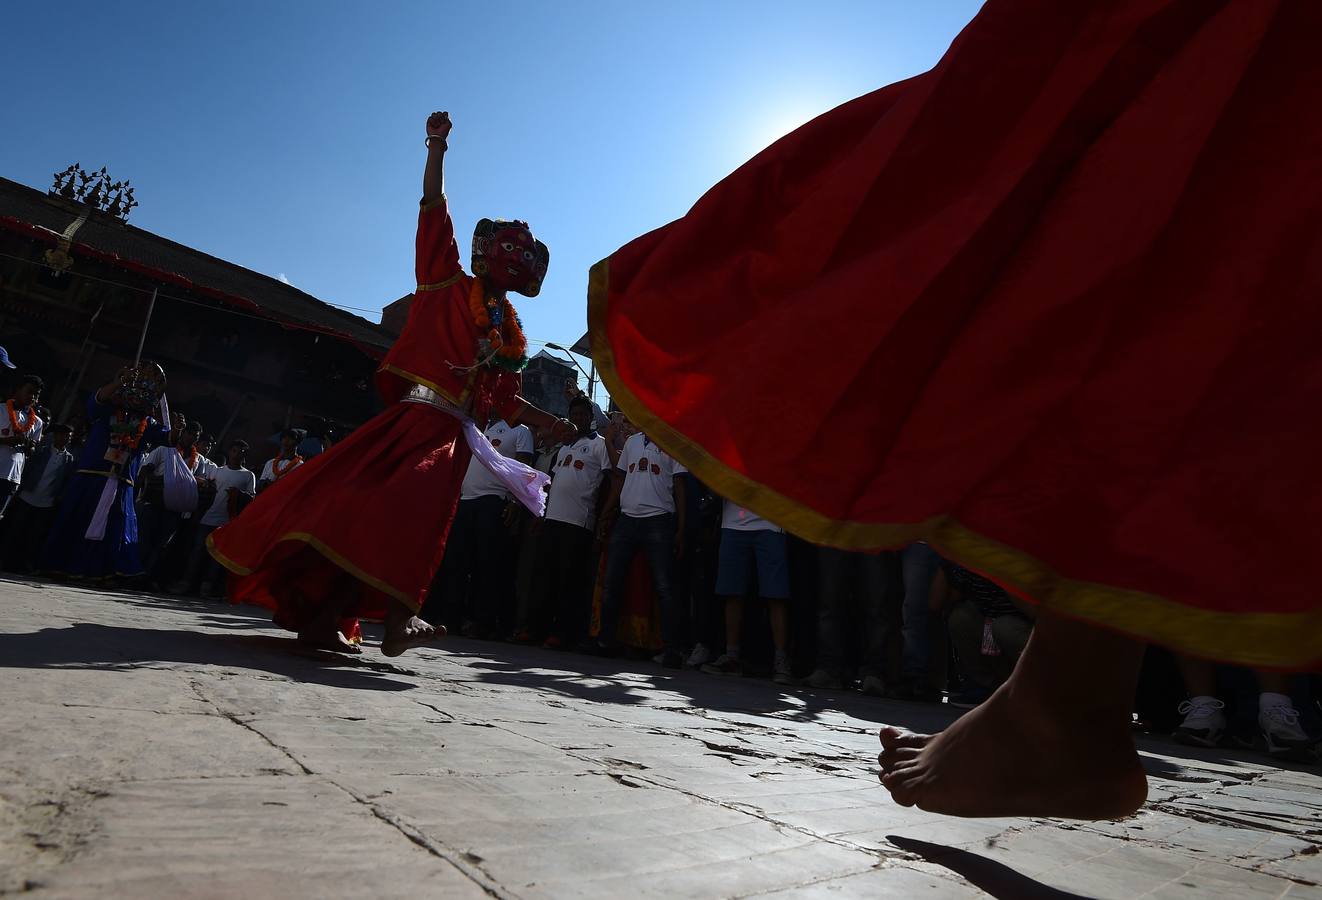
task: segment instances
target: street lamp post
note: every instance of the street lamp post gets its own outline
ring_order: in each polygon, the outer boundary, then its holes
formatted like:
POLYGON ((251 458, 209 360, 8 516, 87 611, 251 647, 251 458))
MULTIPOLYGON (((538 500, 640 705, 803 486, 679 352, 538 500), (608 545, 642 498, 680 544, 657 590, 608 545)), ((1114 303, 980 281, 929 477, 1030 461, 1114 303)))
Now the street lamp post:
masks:
POLYGON ((587 378, 589 387, 588 394, 589 399, 595 402, 595 361, 593 364, 593 374, 586 371, 576 360, 572 351, 556 343, 548 342, 544 345, 550 349, 558 350, 567 354, 571 363, 587 378))

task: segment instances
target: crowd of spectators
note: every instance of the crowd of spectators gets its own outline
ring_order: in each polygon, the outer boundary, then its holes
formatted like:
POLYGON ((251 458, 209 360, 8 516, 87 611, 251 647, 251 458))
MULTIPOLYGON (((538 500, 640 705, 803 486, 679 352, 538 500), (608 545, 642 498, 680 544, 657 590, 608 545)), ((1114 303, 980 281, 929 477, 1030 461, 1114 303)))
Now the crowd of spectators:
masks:
MULTIPOLYGON (((1033 631, 1034 607, 921 543, 887 553, 854 553, 806 544, 751 511, 719 496, 618 413, 610 415, 571 386, 568 416, 579 432, 573 441, 560 445, 518 423, 491 421, 485 431, 494 448, 551 474, 546 514, 535 519, 476 461, 467 472, 443 560, 421 615, 456 634, 598 655, 648 657, 668 669, 690 668, 718 677, 763 676, 778 684, 969 708, 982 703, 1008 678, 1033 631)), ((208 534, 238 516, 251 498, 332 444, 331 434, 286 429, 257 452, 241 439, 219 448, 201 423, 176 411, 166 441, 146 453, 139 471, 136 498, 144 587, 171 594, 223 599, 226 574, 205 549, 208 534)), ((1317 676, 1248 671, 1187 659, 1151 647, 1135 707, 1137 723, 1199 746, 1254 745, 1280 758, 1315 760, 1318 732, 1317 676)), ((13 573, 31 573, 70 477, 84 430, 77 421, 54 424, 40 401, 44 383, 36 376, 20 377, 0 418, 0 566, 13 573)))

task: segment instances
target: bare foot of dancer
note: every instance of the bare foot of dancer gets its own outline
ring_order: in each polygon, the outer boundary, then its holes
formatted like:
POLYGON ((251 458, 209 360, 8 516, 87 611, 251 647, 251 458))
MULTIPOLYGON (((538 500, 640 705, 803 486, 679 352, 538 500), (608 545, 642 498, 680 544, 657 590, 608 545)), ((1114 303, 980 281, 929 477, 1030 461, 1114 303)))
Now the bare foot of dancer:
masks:
POLYGON ((966 714, 939 735, 918 735, 882 728, 881 780, 898 804, 940 813, 968 817, 1035 816, 1086 819, 1118 818, 1135 812, 1146 799, 1146 779, 1130 734, 1132 702, 1143 647, 1133 641, 1044 611, 1014 674, 987 702, 966 714))
POLYGON ((396 603, 391 606, 386 622, 386 633, 381 645, 381 652, 388 657, 397 657, 411 648, 428 644, 446 633, 443 626, 433 626, 413 614, 403 604, 396 603))

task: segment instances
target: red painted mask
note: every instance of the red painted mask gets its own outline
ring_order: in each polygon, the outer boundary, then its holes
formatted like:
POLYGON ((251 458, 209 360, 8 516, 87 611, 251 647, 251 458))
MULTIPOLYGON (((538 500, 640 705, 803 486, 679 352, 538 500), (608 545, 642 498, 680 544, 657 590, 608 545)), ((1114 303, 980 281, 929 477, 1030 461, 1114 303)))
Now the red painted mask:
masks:
POLYGON ((534 238, 525 222, 483 219, 478 224, 474 232, 472 262, 472 273, 484 279, 496 290, 517 292, 531 297, 538 294, 548 266, 549 252, 546 245, 534 238))

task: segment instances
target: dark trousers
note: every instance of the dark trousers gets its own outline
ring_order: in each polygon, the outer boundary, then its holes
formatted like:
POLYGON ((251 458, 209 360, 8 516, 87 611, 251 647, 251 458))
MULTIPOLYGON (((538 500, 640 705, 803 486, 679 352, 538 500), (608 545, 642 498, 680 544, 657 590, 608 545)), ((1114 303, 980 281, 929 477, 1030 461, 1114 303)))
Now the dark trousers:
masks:
POLYGON ((994 617, 990 621, 991 635, 1000 651, 999 655, 989 656, 981 652, 988 619, 969 600, 960 600, 949 613, 948 626, 951 642, 955 649, 962 675, 984 690, 993 691, 1010 676, 1031 635, 1033 623, 1023 616, 1011 613, 994 617))
POLYGON ((187 561, 181 581, 186 591, 190 591, 197 587, 199 579, 201 580, 200 590, 205 594, 214 593, 223 583, 223 570, 219 563, 211 556, 206 547, 206 539, 219 525, 204 525, 199 522, 194 530, 187 561))
POLYGON ((157 579, 161 578, 161 564, 165 557, 167 549, 179 528, 182 520, 180 514, 168 510, 161 504, 144 504, 138 508, 139 531, 142 567, 150 578, 157 579))
POLYGON ((487 636, 496 636, 513 628, 513 583, 516 545, 504 525, 503 518, 507 502, 503 496, 486 496, 460 501, 450 530, 440 576, 445 620, 456 623, 471 622, 487 636))
POLYGON ((32 506, 20 498, 15 498, 8 509, 0 535, 0 545, 3 549, 1 561, 5 570, 18 573, 29 573, 34 567, 39 554, 57 514, 57 507, 44 508, 32 506))
POLYGON ((19 483, 6 480, 0 481, 0 519, 5 516, 12 499, 17 493, 20 487, 19 483))
POLYGON ((662 639, 666 650, 678 650, 678 634, 679 617, 673 590, 674 543, 676 523, 673 513, 641 518, 636 518, 621 514, 612 528, 608 556, 605 589, 602 604, 600 639, 607 643, 614 643, 620 613, 624 602, 630 566, 635 552, 646 552, 660 610, 662 639))
POLYGON ((536 610, 529 625, 535 634, 556 634, 568 646, 583 638, 589 618, 593 580, 593 532, 588 528, 554 520, 545 520, 542 524, 538 547, 539 559, 537 575, 540 580, 536 610))
POLYGON ((851 610, 858 609, 862 636, 862 654, 858 668, 860 676, 874 675, 884 677, 888 632, 887 593, 895 576, 896 553, 871 554, 848 552, 822 546, 818 555, 817 667, 843 678, 849 675, 845 670, 849 649, 847 635, 853 620, 851 610))

